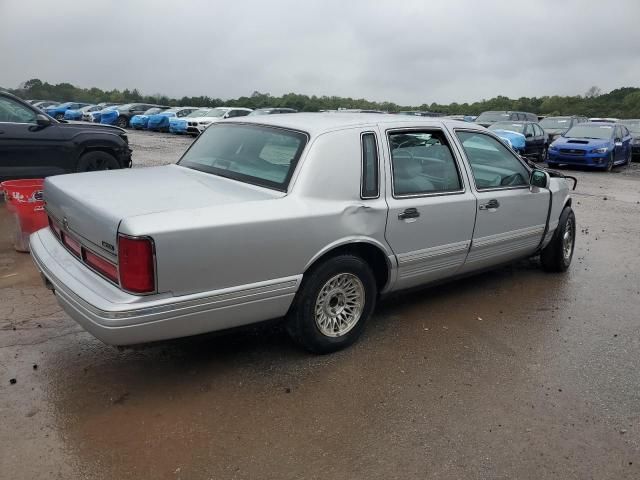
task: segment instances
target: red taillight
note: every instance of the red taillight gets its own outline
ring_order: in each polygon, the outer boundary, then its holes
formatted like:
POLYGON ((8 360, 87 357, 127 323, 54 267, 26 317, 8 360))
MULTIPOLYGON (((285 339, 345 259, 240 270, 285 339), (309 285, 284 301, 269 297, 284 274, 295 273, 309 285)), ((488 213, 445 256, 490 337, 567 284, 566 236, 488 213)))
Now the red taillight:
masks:
POLYGON ((82 257, 82 248, 80 244, 74 239, 63 232, 62 231, 61 236, 63 244, 75 255, 80 258, 82 257))
POLYGON ((135 293, 149 293, 155 291, 155 282, 154 249, 152 240, 148 238, 135 238, 119 235, 118 240, 118 263, 120 280, 120 284, 123 289, 135 293))
POLYGON ((113 264, 105 259, 83 248, 83 259, 86 264, 95 270, 114 282, 118 283, 118 274, 117 267, 113 264))
POLYGON ((48 219, 49 225, 55 235, 59 238, 61 238, 61 230, 59 226, 53 221, 51 217, 48 217, 48 219))

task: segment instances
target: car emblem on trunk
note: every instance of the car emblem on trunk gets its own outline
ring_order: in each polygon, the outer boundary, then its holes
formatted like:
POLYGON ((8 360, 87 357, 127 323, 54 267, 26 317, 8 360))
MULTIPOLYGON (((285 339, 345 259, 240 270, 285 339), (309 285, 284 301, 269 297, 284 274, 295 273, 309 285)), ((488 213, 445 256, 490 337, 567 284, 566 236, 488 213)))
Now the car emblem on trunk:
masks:
POLYGON ((68 231, 69 229, 68 219, 65 217, 64 216, 62 223, 62 225, 65 231, 68 231))

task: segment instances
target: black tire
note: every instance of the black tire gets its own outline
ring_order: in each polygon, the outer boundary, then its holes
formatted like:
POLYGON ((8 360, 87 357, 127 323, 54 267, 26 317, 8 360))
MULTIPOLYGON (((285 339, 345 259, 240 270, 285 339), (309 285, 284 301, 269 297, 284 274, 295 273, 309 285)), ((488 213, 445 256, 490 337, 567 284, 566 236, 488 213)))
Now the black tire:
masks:
POLYGON ((82 172, 97 171, 118 169, 121 168, 116 158, 108 153, 101 151, 96 151, 85 153, 80 159, 77 166, 77 172, 82 172))
POLYGON ((627 156, 625 164, 625 166, 630 166, 632 162, 632 152, 630 147, 627 153, 627 156))
POLYGON ((540 256, 542 268, 548 272, 564 272, 569 268, 575 248, 575 242, 576 228, 575 215, 571 207, 566 206, 561 214, 558 225, 551 241, 542 251, 540 256), (568 231, 570 243, 570 252, 567 256, 565 249, 565 235, 568 231))
POLYGON ((542 150, 538 156, 538 161, 541 162, 545 162, 547 159, 547 151, 548 153, 547 145, 544 145, 542 150))
POLYGON ((613 170, 614 162, 614 154, 615 153, 611 152, 608 159, 605 169, 605 171, 610 172, 613 170))
MULTIPOLYGON (((362 333, 375 307, 377 295, 377 288, 375 278, 369 265, 360 257, 345 254, 331 258, 315 267, 305 274, 301 286, 287 315, 287 329, 293 340, 310 352, 324 354, 342 349, 354 343, 362 333), (339 289, 329 290, 329 294, 324 293, 330 288, 330 282, 338 280, 342 274, 352 281, 354 276, 360 283, 359 288, 351 290, 361 292, 364 298, 360 313, 353 324, 343 334, 337 333, 334 337, 322 332, 316 317, 316 311, 322 295, 325 299, 325 308, 336 308, 350 313, 339 296, 339 289), (336 304, 332 307, 332 303, 335 298, 336 304)), ((321 309, 319 315, 325 310, 321 309)))
POLYGON ((64 120, 64 115, 63 113, 59 113, 57 114, 56 114, 54 118, 57 120, 64 120))
POLYGON ((126 116, 120 115, 116 121, 116 125, 121 128, 128 128, 129 126, 129 118, 126 117, 126 116))

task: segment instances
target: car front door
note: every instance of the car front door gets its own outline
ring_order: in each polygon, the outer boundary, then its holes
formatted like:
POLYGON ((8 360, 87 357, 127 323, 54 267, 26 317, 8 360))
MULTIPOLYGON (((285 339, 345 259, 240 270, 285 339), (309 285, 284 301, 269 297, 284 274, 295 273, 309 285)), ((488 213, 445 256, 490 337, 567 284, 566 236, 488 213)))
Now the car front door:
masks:
POLYGON ((533 128, 531 124, 525 122, 523 131, 525 136, 525 155, 532 155, 536 153, 536 147, 535 136, 533 128))
POLYGON ((475 216, 476 200, 469 186, 460 162, 451 146, 451 140, 448 133, 438 128, 421 128, 417 129, 395 129, 387 131, 385 153, 388 160, 388 183, 391 187, 387 201, 389 208, 386 231, 386 238, 396 256, 398 264, 396 288, 406 288, 453 275, 460 269, 466 257, 470 244, 475 216))
POLYGON ((462 271, 467 272, 484 268, 533 254, 541 242, 545 229, 549 209, 550 195, 549 190, 537 188, 530 188, 529 181, 530 172, 523 162, 498 140, 490 134, 473 130, 456 129, 456 135, 459 147, 467 159, 477 199, 477 213, 470 251, 462 271))
POLYGON ((0 96, 0 179, 45 177, 54 174, 65 173, 64 159, 66 143, 55 133, 59 131, 59 123, 53 123, 47 126, 37 126, 37 111, 10 98, 0 96))
POLYGON ((536 150, 536 154, 540 155, 544 152, 546 140, 546 136, 544 130, 538 125, 532 122, 531 127, 533 127, 536 150))

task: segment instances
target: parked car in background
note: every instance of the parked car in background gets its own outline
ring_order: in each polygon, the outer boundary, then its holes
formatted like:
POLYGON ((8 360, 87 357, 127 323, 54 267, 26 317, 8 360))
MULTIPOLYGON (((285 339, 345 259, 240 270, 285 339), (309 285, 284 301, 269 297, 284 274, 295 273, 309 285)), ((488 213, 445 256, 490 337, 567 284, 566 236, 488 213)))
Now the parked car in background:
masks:
POLYGON ((38 178, 56 174, 124 168, 131 166, 131 152, 126 134, 122 129, 107 126, 60 122, 48 116, 37 108, 8 93, 0 92, 0 165, 0 180, 27 178, 38 178))
POLYGON ((108 106, 96 111, 83 113, 82 120, 85 121, 95 123, 100 123, 102 114, 103 112, 112 110, 116 109, 119 105, 117 104, 115 105, 108 106))
POLYGON ((261 115, 282 114, 293 113, 297 113, 297 110, 291 108, 277 107, 264 107, 266 108, 261 108, 253 110, 249 115, 252 116, 261 115))
POLYGON ((116 125, 121 128, 128 128, 130 120, 133 116, 142 114, 150 108, 160 106, 146 103, 131 103, 123 105, 111 110, 104 110, 101 116, 100 123, 111 125, 116 125))
POLYGON ((224 119, 245 116, 249 115, 252 111, 251 109, 238 107, 217 107, 210 110, 204 115, 200 117, 189 118, 187 125, 187 133, 196 136, 201 133, 211 124, 224 119))
POLYGON ((47 108, 55 106, 59 104, 59 102, 55 101, 48 101, 44 100, 46 101, 37 101, 33 103, 33 106, 38 108, 42 110, 43 111, 47 108))
POLYGON ((157 107, 153 107, 149 109, 142 114, 138 115, 134 115, 130 120, 130 127, 138 130, 147 128, 149 117, 167 110, 170 106, 159 106, 157 107))
POLYGON ((72 110, 76 110, 91 104, 85 103, 70 102, 66 102, 59 105, 49 107, 44 110, 46 114, 58 120, 63 120, 66 111, 71 109, 72 110))
POLYGON ((70 109, 66 111, 64 115, 64 119, 67 120, 80 121, 85 113, 89 113, 98 111, 102 110, 103 107, 96 105, 88 105, 79 109, 70 109))
POLYGON ((184 117, 169 117, 169 132, 176 134, 187 134, 188 122, 194 119, 199 119, 205 117, 213 108, 206 107, 204 108, 200 108, 184 117))
POLYGON ((543 161, 546 159, 548 144, 549 146, 548 137, 546 133, 537 122, 525 121, 495 122, 488 128, 494 133, 508 142, 517 153, 525 156, 534 158, 538 161, 543 161))
POLYGON ((439 117, 443 116, 443 114, 434 112, 424 111, 400 111, 396 113, 399 115, 416 116, 431 117, 439 117))
POLYGON ((169 118, 174 117, 182 118, 200 109, 197 107, 174 107, 150 116, 147 125, 147 130, 169 132, 169 118))
POLYGON ((174 165, 114 172, 47 178, 43 192, 51 225, 30 236, 33 260, 65 311, 89 332, 110 345, 135 344, 225 329, 282 317, 291 336, 309 351, 325 354, 349 346, 361 335, 380 295, 490 268, 539 254, 543 269, 553 272, 567 271, 573 258, 576 225, 567 181, 554 172, 532 169, 489 130, 467 123, 391 115, 310 114, 245 117, 211 125, 174 165))
POLYGON ((620 120, 620 124, 624 125, 629 131, 632 137, 632 160, 634 160, 638 157, 640 157, 640 119, 626 119, 624 120, 620 120))
POLYGON ((600 117, 592 117, 594 118, 589 118, 589 122, 606 123, 617 123, 619 120, 617 118, 607 117, 606 118, 600 117))
POLYGON ((539 124, 549 136, 549 143, 565 133, 572 127, 580 123, 585 123, 589 121, 587 117, 581 116, 548 116, 539 122, 539 124))
POLYGON ((579 124, 573 127, 562 136, 558 138, 549 146, 547 163, 551 167, 556 167, 561 164, 591 167, 611 171, 614 166, 621 165, 628 165, 631 161, 631 135, 626 126, 607 122, 591 122, 579 124))
POLYGON ((491 126, 494 123, 502 121, 526 121, 537 122, 538 120, 537 115, 529 112, 507 111, 487 111, 482 113, 476 118, 475 123, 487 127, 491 126))

